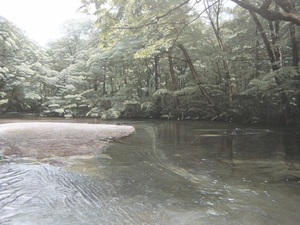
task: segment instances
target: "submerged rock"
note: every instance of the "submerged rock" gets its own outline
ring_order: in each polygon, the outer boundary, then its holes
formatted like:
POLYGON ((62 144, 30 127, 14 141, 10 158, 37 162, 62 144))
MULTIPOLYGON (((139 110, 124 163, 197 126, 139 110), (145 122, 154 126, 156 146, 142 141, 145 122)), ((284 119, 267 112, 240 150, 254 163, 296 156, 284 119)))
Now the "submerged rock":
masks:
POLYGON ((107 146, 108 142, 112 140, 127 136, 136 130, 132 126, 120 125, 94 124, 68 123, 36 122, 32 122, 28 123, 20 123, 0 124, 0 155, 4 156, 27 157, 34 157, 40 159, 58 156, 59 157, 92 154, 103 151, 107 146))

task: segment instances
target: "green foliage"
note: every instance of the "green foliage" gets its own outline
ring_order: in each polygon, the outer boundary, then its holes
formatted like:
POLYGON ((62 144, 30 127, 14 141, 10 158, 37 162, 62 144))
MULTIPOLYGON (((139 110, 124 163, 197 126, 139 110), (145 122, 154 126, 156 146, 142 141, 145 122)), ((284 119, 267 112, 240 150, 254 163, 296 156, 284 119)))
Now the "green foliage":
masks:
POLYGON ((153 97, 161 96, 166 95, 172 95, 172 92, 166 89, 160 89, 156 91, 153 95, 153 97))
POLYGON ((36 110, 36 107, 41 98, 37 91, 39 88, 37 81, 40 71, 35 65, 41 61, 45 60, 45 54, 40 49, 40 48, 26 38, 20 30, 4 18, 0 17, 0 91, 5 93, 5 101, 8 101, 9 107, 5 110, 36 110))
POLYGON ((293 67, 283 67, 285 68, 281 68, 281 69, 274 72, 274 76, 278 84, 282 84, 288 81, 294 80, 298 78, 299 76, 299 74, 297 70, 293 67))
POLYGON ((247 90, 244 91, 240 93, 240 95, 251 96, 255 96, 262 95, 277 86, 275 81, 274 74, 272 73, 270 73, 263 76, 262 75, 260 79, 255 79, 251 80, 248 86, 247 90))
MULTIPOLYGON (((147 0, 83 0, 82 10, 87 12, 90 6, 94 6, 97 26, 90 20, 69 21, 62 26, 63 37, 50 43, 45 52, 28 40, 19 29, 1 17, 0 20, 0 110, 41 110, 44 116, 84 116, 108 118, 133 117, 159 117, 164 115, 168 118, 187 118, 212 119, 217 117, 230 121, 246 116, 250 118, 277 119, 283 108, 282 97, 284 92, 290 104, 291 111, 296 112, 299 102, 298 92, 299 86, 298 82, 299 74, 295 68, 289 67, 292 61, 289 28, 285 23, 281 25, 279 35, 272 46, 281 49, 283 69, 270 73, 271 66, 261 36, 257 34, 255 25, 249 15, 239 8, 226 9, 221 7, 220 14, 216 13, 218 4, 211 6, 210 16, 218 27, 219 40, 211 24, 204 15, 201 7, 196 7, 200 1, 168 0, 159 1, 147 0), (234 105, 228 109, 228 84, 230 80, 233 91, 234 105), (193 73, 179 44, 183 44, 187 51, 194 69, 193 73)), ((262 21, 263 28, 269 31, 269 25, 267 21, 262 21)), ((272 41, 272 32, 268 32, 268 38, 272 41)), ((299 28, 296 35, 299 41, 299 28)))

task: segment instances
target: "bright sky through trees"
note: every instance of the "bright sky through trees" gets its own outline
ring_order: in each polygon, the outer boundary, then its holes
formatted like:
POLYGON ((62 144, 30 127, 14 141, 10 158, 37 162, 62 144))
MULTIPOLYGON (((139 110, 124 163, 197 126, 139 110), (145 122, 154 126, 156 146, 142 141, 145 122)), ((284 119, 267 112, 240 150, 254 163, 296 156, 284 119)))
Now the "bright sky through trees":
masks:
POLYGON ((25 31, 26 35, 31 39, 37 42, 42 45, 44 45, 50 40, 58 38, 60 34, 60 25, 67 20, 79 18, 83 16, 82 14, 75 12, 81 5, 81 0, 0 0, 0 15, 12 22, 21 29, 25 31))

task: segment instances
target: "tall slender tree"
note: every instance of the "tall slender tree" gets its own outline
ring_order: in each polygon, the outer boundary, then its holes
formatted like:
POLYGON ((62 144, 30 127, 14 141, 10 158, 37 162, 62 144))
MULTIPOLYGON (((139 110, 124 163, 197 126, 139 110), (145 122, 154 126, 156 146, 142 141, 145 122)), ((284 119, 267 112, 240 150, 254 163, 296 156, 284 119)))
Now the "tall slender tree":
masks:
POLYGON ((215 2, 211 6, 211 1, 207 0, 203 0, 204 5, 205 9, 207 15, 212 28, 219 47, 221 52, 221 60, 224 72, 225 72, 226 87, 226 91, 228 95, 228 101, 229 105, 232 105, 233 99, 233 90, 229 64, 226 54, 227 56, 227 52, 226 50, 221 32, 220 19, 223 2, 222 0, 219 0, 215 2))

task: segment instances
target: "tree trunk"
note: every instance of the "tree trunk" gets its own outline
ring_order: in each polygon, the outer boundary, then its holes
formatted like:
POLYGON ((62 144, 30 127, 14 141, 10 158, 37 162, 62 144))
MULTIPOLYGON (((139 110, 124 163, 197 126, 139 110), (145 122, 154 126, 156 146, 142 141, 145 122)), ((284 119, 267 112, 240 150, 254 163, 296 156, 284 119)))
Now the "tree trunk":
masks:
POLYGON ((126 65, 123 64, 122 68, 122 72, 124 85, 125 87, 127 84, 126 70, 126 65))
MULTIPOLYGON (((251 76, 250 79, 251 80, 255 78, 258 78, 259 74, 259 68, 260 70, 259 62, 260 64, 259 53, 259 46, 260 44, 258 39, 256 40, 255 53, 255 77, 251 76)), ((256 27, 256 37, 258 34, 258 30, 256 27)))
POLYGON ((160 80, 159 65, 159 59, 160 61, 159 55, 156 55, 154 58, 154 73, 155 87, 155 91, 157 91, 159 89, 160 85, 160 80))
POLYGON ((147 76, 146 81, 146 90, 145 97, 148 97, 150 94, 151 87, 150 85, 150 81, 152 74, 152 72, 147 60, 146 58, 145 60, 145 64, 147 68, 146 72, 147 76))
POLYGON ((218 76, 218 81, 217 85, 221 85, 222 83, 222 77, 221 72, 219 66, 219 59, 216 63, 216 67, 218 76))
POLYGON ((277 44, 279 33, 279 21, 275 21, 275 27, 272 21, 268 21, 270 30, 271 32, 271 36, 273 48, 273 51, 275 59, 275 63, 277 64, 278 68, 281 68, 282 66, 281 53, 280 49, 277 44))
POLYGON ((94 86, 94 91, 98 91, 98 77, 99 76, 95 75, 94 86))
POLYGON ((172 56, 172 48, 169 48, 168 53, 168 58, 169 66, 170 74, 172 82, 172 87, 173 91, 176 91, 177 89, 177 82, 174 68, 174 64, 172 56))
POLYGON ((199 77, 197 71, 196 71, 194 66, 189 55, 187 51, 183 45, 184 44, 178 44, 178 46, 181 50, 183 53, 189 67, 193 77, 194 77, 194 79, 198 81, 200 84, 201 82, 199 81, 199 77))
MULTIPOLYGON (((168 53, 168 58, 170 74, 172 82, 172 88, 174 92, 177 91, 177 81, 174 68, 174 64, 172 56, 172 48, 169 48, 168 53)), ((177 96, 174 97, 175 102, 175 106, 178 111, 179 105, 179 100, 177 96)))
POLYGON ((229 67, 228 61, 225 55, 226 54, 225 47, 223 43, 223 40, 221 36, 221 31, 219 21, 220 23, 219 19, 221 11, 222 4, 221 1, 217 1, 216 8, 213 9, 215 14, 215 22, 212 16, 212 12, 209 6, 208 0, 204 1, 205 10, 207 14, 213 30, 220 49, 222 54, 221 55, 223 67, 225 74, 226 86, 225 84, 227 94, 228 96, 228 102, 231 107, 233 99, 233 90, 231 81, 231 77, 229 67))
POLYGON ((103 79, 103 84, 102 89, 103 87, 102 94, 105 95, 106 93, 106 69, 107 69, 105 64, 104 68, 103 79))
MULTIPOLYGON (((272 41, 276 63, 278 63, 278 67, 282 67, 281 53, 280 49, 277 44, 279 37, 280 21, 278 20, 276 20, 273 22, 269 20, 268 22, 269 24, 269 29, 270 27, 272 41)), ((275 11, 278 12, 279 12, 279 7, 276 3, 275 7, 275 11)))
POLYGON ((137 88, 138 98, 142 98, 143 96, 142 83, 142 79, 141 74, 139 74, 138 79, 138 84, 137 88))
POLYGON ((291 124, 295 123, 295 118, 293 117, 292 110, 290 105, 290 101, 288 99, 286 91, 282 91, 281 94, 282 110, 282 123, 287 125, 291 125, 291 124))
POLYGON ((271 63, 272 70, 275 71, 279 69, 279 68, 276 62, 276 58, 272 49, 271 44, 262 25, 261 24, 256 14, 250 11, 249 11, 257 27, 257 28, 260 33, 264 43, 265 47, 267 51, 268 56, 271 63))
POLYGON ((291 38, 292 54, 293 60, 292 64, 298 71, 299 67, 299 60, 298 45, 296 35, 296 29, 294 24, 290 24, 290 34, 291 38))
POLYGON ((183 45, 184 44, 178 44, 178 46, 181 50, 182 51, 187 62, 191 72, 202 94, 206 100, 213 108, 218 116, 220 115, 220 111, 218 107, 212 102, 208 94, 205 89, 201 86, 202 82, 201 82, 198 74, 195 68, 187 51, 183 45))
MULTIPOLYGON (((262 17, 268 20, 276 21, 277 20, 287 21, 297 25, 300 26, 300 13, 294 10, 290 1, 288 0, 274 0, 276 3, 284 12, 280 11, 270 10, 269 7, 272 4, 264 4, 260 7, 257 6, 253 4, 253 5, 245 1, 237 0, 231 0, 231 1, 236 3, 237 4, 241 7, 251 12, 259 14, 262 17)), ((269 0, 265 0, 265 2, 272 2, 269 0)))
POLYGON ((111 91, 111 97, 113 97, 114 93, 114 84, 113 79, 114 78, 110 77, 110 81, 111 91))

